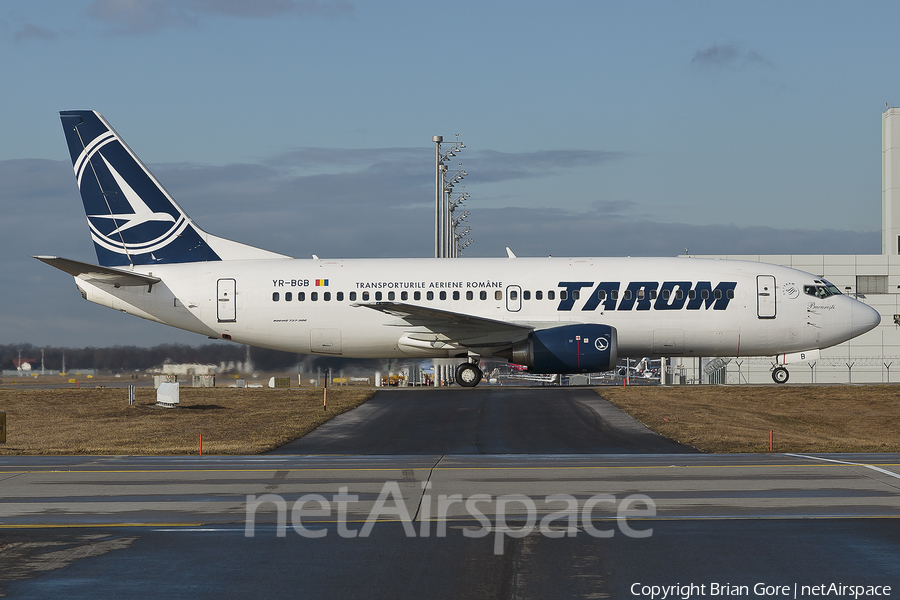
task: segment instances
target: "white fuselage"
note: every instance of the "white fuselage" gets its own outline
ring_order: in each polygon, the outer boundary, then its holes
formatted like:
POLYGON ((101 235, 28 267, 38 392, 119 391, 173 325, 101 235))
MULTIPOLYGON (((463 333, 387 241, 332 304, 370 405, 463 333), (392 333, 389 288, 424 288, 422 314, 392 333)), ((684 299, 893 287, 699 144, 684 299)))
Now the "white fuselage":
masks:
POLYGON ((427 324, 412 325, 397 316, 365 306, 379 302, 393 302, 543 329, 569 324, 592 323, 612 326, 618 330, 618 356, 766 356, 825 348, 847 340, 876 326, 878 313, 858 300, 838 294, 821 297, 812 293, 824 284, 816 276, 788 268, 751 262, 679 258, 490 258, 474 259, 233 260, 135 267, 133 271, 161 278, 160 284, 120 287, 75 279, 87 300, 134 315, 215 338, 291 352, 363 358, 432 357, 462 356, 474 351, 482 357, 517 339, 486 339, 483 345, 440 344, 440 331, 429 339, 427 324))

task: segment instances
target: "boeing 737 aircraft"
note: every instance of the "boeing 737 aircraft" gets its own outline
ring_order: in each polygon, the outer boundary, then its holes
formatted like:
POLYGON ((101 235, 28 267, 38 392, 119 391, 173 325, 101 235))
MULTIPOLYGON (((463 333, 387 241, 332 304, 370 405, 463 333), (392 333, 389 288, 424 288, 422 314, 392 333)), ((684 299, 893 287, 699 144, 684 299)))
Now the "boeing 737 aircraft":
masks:
POLYGON ((880 314, 819 277, 797 270, 754 262, 676 258, 514 258, 418 259, 299 259, 228 240, 205 232, 187 215, 103 117, 95 111, 63 111, 60 115, 99 266, 52 256, 34 257, 72 275, 84 299, 136 316, 218 339, 297 353, 364 358, 459 358, 456 380, 461 386, 475 386, 482 380, 481 358, 500 357, 542 374, 600 372, 615 368, 617 356, 713 357, 778 356, 772 377, 779 383, 789 378, 783 363, 812 359, 822 349, 848 340, 878 326, 880 314))

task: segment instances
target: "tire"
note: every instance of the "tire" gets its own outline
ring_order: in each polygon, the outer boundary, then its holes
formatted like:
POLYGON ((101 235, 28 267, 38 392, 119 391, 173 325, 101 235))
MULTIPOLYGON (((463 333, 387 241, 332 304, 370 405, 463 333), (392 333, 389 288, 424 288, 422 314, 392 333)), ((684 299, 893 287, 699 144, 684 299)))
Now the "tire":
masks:
POLYGON ((456 370, 455 379, 458 384, 463 387, 476 387, 482 380, 483 374, 479 367, 473 363, 461 363, 456 370))
POLYGON ((778 384, 783 384, 787 382, 789 378, 789 374, 788 370, 784 367, 778 367, 773 370, 772 375, 773 381, 778 384))

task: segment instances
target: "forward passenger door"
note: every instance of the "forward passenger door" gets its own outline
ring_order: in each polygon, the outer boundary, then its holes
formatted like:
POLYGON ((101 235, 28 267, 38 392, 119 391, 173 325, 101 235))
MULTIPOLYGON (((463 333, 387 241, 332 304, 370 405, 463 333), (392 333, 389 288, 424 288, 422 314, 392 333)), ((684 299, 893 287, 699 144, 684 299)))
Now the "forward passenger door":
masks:
POLYGON ((759 275, 757 278, 757 285, 758 289, 757 293, 758 315, 759 319, 772 319, 776 317, 776 282, 774 276, 764 275, 759 275))

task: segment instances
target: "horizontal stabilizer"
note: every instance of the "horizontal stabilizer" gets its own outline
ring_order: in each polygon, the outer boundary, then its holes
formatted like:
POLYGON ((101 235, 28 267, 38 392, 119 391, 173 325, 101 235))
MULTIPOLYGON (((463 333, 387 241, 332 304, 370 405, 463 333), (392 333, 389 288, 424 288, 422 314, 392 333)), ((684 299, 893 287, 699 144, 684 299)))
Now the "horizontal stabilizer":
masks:
POLYGON ((160 278, 142 274, 106 267, 99 266, 68 259, 52 256, 34 256, 34 258, 76 277, 86 281, 121 286, 146 286, 161 282, 160 278))

